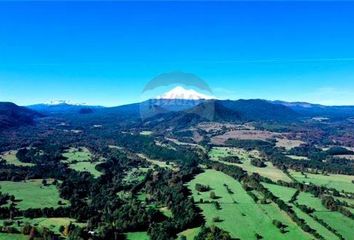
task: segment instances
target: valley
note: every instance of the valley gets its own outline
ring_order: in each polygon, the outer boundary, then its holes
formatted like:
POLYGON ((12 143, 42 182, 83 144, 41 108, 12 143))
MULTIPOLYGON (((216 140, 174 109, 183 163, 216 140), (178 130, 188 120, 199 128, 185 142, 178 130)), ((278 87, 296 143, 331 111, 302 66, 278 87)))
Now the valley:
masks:
POLYGON ((0 240, 354 240, 354 1, 175 1, 26 1, 0 1, 0 240))
MULTIPOLYGON (((78 106, 52 109, 47 112, 44 105, 40 108, 45 117, 36 117, 31 125, 5 128, 0 139, 1 156, 0 165, 0 239, 25 239, 32 235, 36 239, 117 239, 140 240, 184 239, 193 240, 203 238, 204 234, 222 235, 224 239, 351 239, 353 226, 354 198, 354 183, 353 161, 346 157, 353 155, 351 142, 352 138, 344 138, 336 129, 339 120, 322 124, 312 122, 311 118, 298 118, 289 123, 287 118, 274 117, 261 111, 257 121, 249 119, 254 113, 249 109, 273 103, 252 102, 216 102, 215 121, 206 120, 189 103, 189 110, 168 111, 141 121, 135 111, 135 105, 118 107, 114 109, 96 108, 90 114, 82 114, 78 106), (218 107, 231 109, 219 113, 218 107)), ((345 116, 341 121, 341 126, 352 132, 352 125, 345 116)), ((277 111, 285 111, 281 105, 277 111)))

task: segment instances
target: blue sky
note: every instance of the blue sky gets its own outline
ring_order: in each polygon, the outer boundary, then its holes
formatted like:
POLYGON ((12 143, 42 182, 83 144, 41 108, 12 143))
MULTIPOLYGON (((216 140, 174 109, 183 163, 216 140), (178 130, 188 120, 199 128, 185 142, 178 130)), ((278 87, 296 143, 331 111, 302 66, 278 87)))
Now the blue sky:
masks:
POLYGON ((155 76, 165 72, 182 71, 195 74, 207 82, 216 97, 230 99, 249 98, 278 99, 292 101, 305 101, 333 105, 354 105, 354 2, 276 2, 165 2, 85 2, 0 2, 0 101, 11 101, 21 105, 25 105, 59 99, 69 100, 73 102, 111 106, 140 101, 144 86, 155 76))

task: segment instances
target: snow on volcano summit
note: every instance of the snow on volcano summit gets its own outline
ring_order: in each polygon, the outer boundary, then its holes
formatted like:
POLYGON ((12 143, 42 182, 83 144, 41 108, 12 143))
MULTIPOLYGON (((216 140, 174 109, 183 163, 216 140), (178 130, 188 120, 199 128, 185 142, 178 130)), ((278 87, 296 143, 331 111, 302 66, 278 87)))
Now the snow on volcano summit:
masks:
POLYGON ((174 88, 167 92, 162 95, 158 96, 157 99, 179 99, 194 100, 209 99, 213 99, 213 97, 200 93, 192 89, 186 89, 180 86, 178 86, 174 88))

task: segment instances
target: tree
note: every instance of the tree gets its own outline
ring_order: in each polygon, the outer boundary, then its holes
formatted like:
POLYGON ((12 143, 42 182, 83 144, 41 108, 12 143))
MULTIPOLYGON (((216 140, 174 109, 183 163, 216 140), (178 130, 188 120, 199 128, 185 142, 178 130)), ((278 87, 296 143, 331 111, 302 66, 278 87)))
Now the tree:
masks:
POLYGON ((47 186, 47 180, 45 179, 42 180, 42 185, 45 186, 47 186))
POLYGON ((214 191, 213 191, 211 192, 210 193, 210 198, 213 199, 217 199, 217 197, 214 191))
POLYGON ((232 239, 229 233, 215 226, 207 227, 203 226, 201 229, 201 230, 198 235, 193 239, 195 240, 232 240, 232 239))

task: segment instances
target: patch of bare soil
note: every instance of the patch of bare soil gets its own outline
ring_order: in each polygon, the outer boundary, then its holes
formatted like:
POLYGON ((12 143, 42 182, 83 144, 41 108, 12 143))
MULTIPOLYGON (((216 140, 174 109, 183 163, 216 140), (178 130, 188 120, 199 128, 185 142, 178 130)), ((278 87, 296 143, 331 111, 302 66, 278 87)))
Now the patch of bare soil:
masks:
POLYGON ((215 136, 211 138, 211 142, 214 144, 225 144, 225 141, 229 139, 250 140, 262 140, 264 141, 268 139, 273 139, 281 134, 277 133, 274 133, 269 131, 255 130, 233 130, 225 133, 221 135, 215 136))

